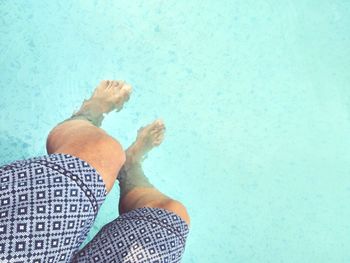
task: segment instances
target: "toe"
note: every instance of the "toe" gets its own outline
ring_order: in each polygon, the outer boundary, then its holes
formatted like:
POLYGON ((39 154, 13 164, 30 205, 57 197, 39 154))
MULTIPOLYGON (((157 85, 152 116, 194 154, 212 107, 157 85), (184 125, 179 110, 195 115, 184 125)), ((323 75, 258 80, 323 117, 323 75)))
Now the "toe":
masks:
POLYGON ((159 132, 156 130, 151 130, 150 133, 153 137, 155 135, 159 132))
POLYGON ((128 101, 130 98, 131 93, 131 89, 128 91, 124 92, 122 96, 123 96, 124 101, 128 101))
POLYGON ((164 138, 164 134, 160 134, 156 136, 156 140, 158 140, 162 141, 164 138))
POLYGON ((164 130, 165 126, 164 128, 164 125, 159 125, 154 128, 158 131, 158 132, 164 130))
POLYGON ((112 88, 117 87, 119 86, 119 82, 115 80, 111 81, 112 85, 109 87, 114 87, 112 88))
POLYGON ((114 87, 115 85, 115 81, 113 80, 109 80, 109 84, 108 87, 109 89, 114 87))
POLYGON ((129 95, 132 91, 132 87, 128 84, 124 83, 122 86, 121 91, 124 96, 125 96, 129 95))
POLYGON ((157 146, 161 144, 162 142, 162 140, 155 140, 153 143, 153 145, 157 146))
POLYGON ((154 122, 158 125, 162 125, 163 123, 164 122, 160 119, 158 119, 154 122))
POLYGON ((118 83, 118 87, 120 90, 125 86, 126 82, 123 80, 117 80, 116 82, 118 83))
POLYGON ((102 86, 103 86, 107 87, 109 84, 109 80, 102 80, 100 84, 102 86))
POLYGON ((130 98, 131 91, 132 89, 130 85, 126 84, 121 84, 120 86, 120 90, 117 92, 119 93, 118 97, 124 102, 128 101, 130 98))
POLYGON ((163 129, 165 127, 164 122, 160 119, 159 119, 155 121, 155 124, 158 129, 163 129))
POLYGON ((102 80, 97 87, 96 86, 95 92, 100 90, 103 89, 107 88, 109 84, 109 81, 107 80, 102 80))
POLYGON ((161 133, 162 135, 162 130, 155 130, 151 131, 151 134, 156 137, 158 137, 161 133))
POLYGON ((156 121, 154 121, 154 122, 149 125, 149 126, 152 132, 153 131, 157 131, 159 126, 158 125, 156 121))

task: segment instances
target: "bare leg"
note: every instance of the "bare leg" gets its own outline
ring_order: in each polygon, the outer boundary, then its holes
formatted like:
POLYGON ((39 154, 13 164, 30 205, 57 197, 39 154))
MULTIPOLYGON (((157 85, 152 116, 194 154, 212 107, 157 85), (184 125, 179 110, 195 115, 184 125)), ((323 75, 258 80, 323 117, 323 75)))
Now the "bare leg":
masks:
POLYGON ((162 141, 164 137, 165 126, 162 121, 156 119, 156 121, 140 129, 139 128, 137 139, 126 151, 126 161, 122 169, 118 178, 120 187, 121 195, 119 206, 119 210, 120 214, 127 212, 136 208, 147 207, 151 207, 162 208, 173 212, 181 217, 188 225, 190 222, 190 218, 184 205, 178 201, 174 200, 162 193, 153 186, 144 175, 141 164, 144 157, 152 148, 159 145, 162 141))
POLYGON ((120 110, 124 102, 128 100, 131 92, 131 87, 123 82, 113 81, 102 81, 95 90, 92 96, 89 100, 85 100, 79 111, 75 113, 72 117, 58 124, 48 135, 46 147, 49 154, 54 153, 63 153, 72 155, 80 158, 87 162, 97 170, 101 176, 106 186, 107 192, 111 189, 120 170, 125 161, 125 155, 119 142, 109 135, 99 127, 105 114, 115 109, 120 110))

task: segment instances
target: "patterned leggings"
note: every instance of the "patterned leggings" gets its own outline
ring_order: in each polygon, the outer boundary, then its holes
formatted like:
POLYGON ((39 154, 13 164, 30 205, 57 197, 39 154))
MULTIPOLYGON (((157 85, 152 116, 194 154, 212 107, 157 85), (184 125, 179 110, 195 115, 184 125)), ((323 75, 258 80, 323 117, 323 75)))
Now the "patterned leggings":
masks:
POLYGON ((157 208, 139 208, 123 214, 105 226, 101 230, 80 252, 79 247, 86 238, 106 195, 106 189, 100 176, 94 168, 86 162, 74 156, 66 154, 52 154, 13 162, 0 167, 0 263, 6 263, 89 262, 121 262, 125 263, 140 262, 180 262, 185 246, 186 239, 189 231, 188 226, 180 217, 169 211, 157 208))

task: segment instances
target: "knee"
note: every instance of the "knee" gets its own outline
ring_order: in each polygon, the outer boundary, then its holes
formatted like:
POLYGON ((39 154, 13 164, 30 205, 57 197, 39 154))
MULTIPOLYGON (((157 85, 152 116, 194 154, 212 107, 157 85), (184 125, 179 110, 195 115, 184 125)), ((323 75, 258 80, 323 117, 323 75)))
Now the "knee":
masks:
POLYGON ((64 139, 65 134, 63 129, 61 127, 57 127, 57 126, 51 130, 48 135, 46 141, 46 147, 47 151, 49 154, 54 152, 67 141, 65 137, 64 139))
POLYGON ((74 121, 65 121, 58 124, 50 131, 48 135, 46 140, 46 144, 47 152, 50 153, 54 152, 60 148, 67 148, 77 146, 82 146, 79 148, 82 148, 84 144, 88 143, 87 136, 91 140, 99 136, 94 136, 95 134, 102 135, 102 130, 100 131, 87 121, 77 120, 74 121))
POLYGON ((100 147, 104 149, 104 151, 109 153, 111 158, 119 164, 118 166, 121 168, 121 166, 125 163, 126 157, 125 152, 121 144, 117 140, 112 137, 108 135, 106 135, 100 140, 99 141, 100 147))
POLYGON ((176 214, 182 218, 189 226, 190 224, 190 218, 186 208, 181 202, 171 199, 168 200, 159 205, 159 208, 164 208, 162 209, 168 210, 176 214))
POLYGON ((118 174, 125 161, 125 154, 121 145, 119 142, 108 135, 101 134, 98 138, 95 138, 90 141, 85 142, 85 145, 73 155, 77 156, 86 161, 99 172, 105 184, 108 193, 110 191, 114 184, 118 174))

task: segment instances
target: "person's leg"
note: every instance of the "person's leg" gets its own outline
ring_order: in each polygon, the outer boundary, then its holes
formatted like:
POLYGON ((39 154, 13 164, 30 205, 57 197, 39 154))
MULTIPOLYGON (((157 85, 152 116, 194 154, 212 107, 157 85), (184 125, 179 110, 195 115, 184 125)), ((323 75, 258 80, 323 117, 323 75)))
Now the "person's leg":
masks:
POLYGON ((190 223, 190 219, 186 209, 182 203, 171 198, 162 193, 152 185, 144 174, 141 163, 146 154, 154 147, 159 145, 162 141, 164 137, 165 126, 162 121, 157 120, 143 128, 139 129, 136 141, 126 150, 126 161, 118 177, 120 188, 119 212, 122 214, 135 209, 144 207, 159 208, 165 209, 171 211, 179 216, 189 225, 190 223))
POLYGON ((158 191, 148 180, 143 173, 141 165, 141 161, 145 154, 155 146, 159 145, 163 139, 164 135, 164 125, 160 120, 155 122, 139 130, 136 141, 130 146, 126 152, 126 162, 118 177, 120 184, 121 195, 120 204, 120 216, 102 228, 94 238, 80 251, 75 256, 72 262, 76 263, 103 262, 136 262, 140 263, 153 262, 160 262, 179 263, 185 250, 185 245, 189 230, 188 225, 190 220, 185 207, 181 203, 170 198, 158 191))
POLYGON ((4 166, 0 167, 0 262, 30 262, 34 263, 45 262, 49 263, 58 262, 71 262, 71 259, 85 239, 97 215, 98 211, 105 199, 106 189, 101 176, 85 161, 67 154, 58 153, 29 158, 24 160, 18 160, 4 166))
POLYGON ((75 156, 87 162, 99 172, 106 186, 107 192, 111 189, 114 183, 120 169, 125 161, 125 155, 121 145, 118 141, 109 135, 98 126, 100 126, 105 113, 108 113, 115 109, 118 111, 122 108, 124 102, 128 100, 131 92, 131 87, 127 84, 121 81, 109 81, 107 80, 100 83, 89 100, 85 100, 79 111, 74 113, 72 117, 58 124, 48 135, 46 147, 49 154, 56 153, 63 153, 75 156))
POLYGON ((107 262, 124 263, 128 262, 139 263, 160 262, 177 263, 181 262, 181 259, 185 250, 186 240, 189 233, 189 228, 185 221, 172 212, 165 209, 145 207, 143 208, 138 208, 123 214, 103 227, 89 243, 81 250, 75 254, 72 263, 84 263, 107 262))

